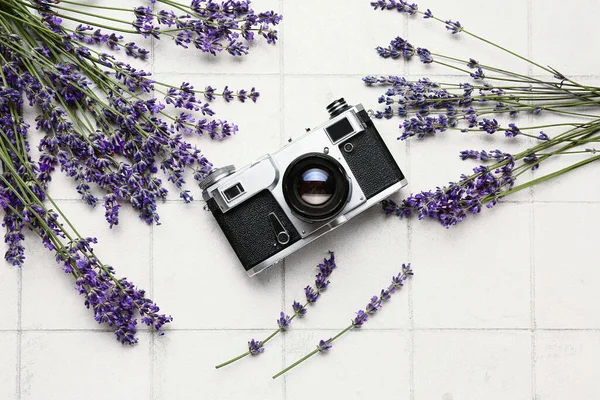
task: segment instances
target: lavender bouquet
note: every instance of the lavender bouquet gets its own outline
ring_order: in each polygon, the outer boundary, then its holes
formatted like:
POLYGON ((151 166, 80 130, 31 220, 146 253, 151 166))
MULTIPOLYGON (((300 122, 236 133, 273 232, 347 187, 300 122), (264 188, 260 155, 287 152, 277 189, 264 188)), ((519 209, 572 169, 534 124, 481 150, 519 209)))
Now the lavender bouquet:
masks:
POLYGON ((24 262, 24 232, 27 228, 37 234, 66 272, 75 279, 77 289, 98 321, 114 328, 118 341, 134 344, 138 312, 142 322, 158 330, 172 318, 159 313, 159 308, 128 280, 118 278, 113 268, 102 263, 93 252, 94 238, 83 237, 47 193, 52 174, 58 168, 75 181, 77 191, 88 205, 95 206, 102 198, 107 222, 112 226, 118 224, 119 208, 129 203, 146 223, 158 223, 157 202, 165 199, 168 191, 159 174, 163 174, 187 203, 193 199, 185 188, 184 171, 191 170, 198 181, 211 169, 211 163, 184 138, 190 134, 206 135, 213 139, 224 139, 238 131, 235 124, 213 118, 215 113, 209 103, 219 96, 226 101, 256 101, 260 94, 254 89, 233 91, 226 87, 219 91, 210 85, 199 91, 186 81, 177 86, 152 80, 150 73, 133 67, 115 56, 122 53, 131 58, 145 60, 150 52, 132 42, 126 42, 121 34, 146 38, 173 40, 175 44, 215 55, 224 51, 236 57, 249 52, 247 43, 260 37, 273 44, 278 38, 274 28, 282 18, 274 12, 255 13, 246 1, 226 1, 194 0, 188 6, 167 0, 152 2, 152 7, 121 8, 53 0, 0 0, 0 163, 0 205, 4 211, 5 241, 8 245, 5 259, 19 268, 24 262), (28 136, 30 127, 25 114, 34 115, 36 130, 40 132, 39 157, 32 154, 28 136), (101 15, 104 10, 122 13, 122 19, 101 15), (165 111, 166 106, 176 110, 175 117, 165 111))
POLYGON ((465 35, 495 47, 528 64, 550 78, 545 79, 516 73, 473 58, 462 59, 419 47, 400 37, 392 38, 390 45, 376 48, 378 55, 391 60, 418 58, 424 65, 437 64, 453 72, 458 71, 465 75, 465 80, 458 82, 434 82, 427 78, 411 81, 399 76, 367 76, 362 80, 367 84, 385 89, 378 100, 383 107, 375 112, 375 118, 401 118, 399 140, 423 139, 447 132, 460 132, 468 134, 503 135, 512 142, 522 137, 529 139, 520 142, 530 146, 517 153, 509 153, 500 149, 466 149, 459 154, 460 159, 481 161, 471 174, 460 176, 459 180, 434 190, 413 194, 399 203, 390 200, 383 202, 383 209, 389 215, 407 217, 416 214, 419 219, 430 218, 438 221, 447 228, 460 222, 469 214, 477 214, 484 208, 491 208, 503 197, 574 170, 600 159, 594 144, 600 140, 600 87, 581 84, 552 68, 541 65, 471 32, 458 21, 440 18, 430 10, 421 11, 417 5, 400 0, 380 0, 369 3, 374 9, 418 16, 443 26, 450 35, 465 35), (509 118, 526 115, 552 114, 564 118, 564 122, 544 125, 518 126, 512 121, 500 122, 499 117, 509 118), (573 155, 588 156, 559 170, 537 177, 526 174, 529 170, 536 170, 547 160, 573 155), (545 133, 550 129, 556 129, 560 133, 552 135, 545 133))

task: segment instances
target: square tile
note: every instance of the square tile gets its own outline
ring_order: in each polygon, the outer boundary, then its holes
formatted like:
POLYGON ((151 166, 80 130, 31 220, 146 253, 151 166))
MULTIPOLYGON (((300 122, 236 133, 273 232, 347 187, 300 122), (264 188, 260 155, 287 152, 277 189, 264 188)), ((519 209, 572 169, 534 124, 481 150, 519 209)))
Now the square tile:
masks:
POLYGON ((184 399, 200 397, 215 399, 281 399, 283 394, 283 380, 273 380, 270 375, 280 369, 282 364, 281 343, 275 340, 267 345, 265 352, 257 356, 250 356, 220 369, 214 369, 216 365, 247 350, 247 341, 255 337, 261 336, 263 332, 250 331, 190 332, 171 332, 155 341, 154 400, 184 399))
POLYGON ((399 74, 403 70, 401 61, 381 59, 374 50, 378 46, 382 46, 401 33, 406 20, 401 14, 388 12, 383 13, 374 11, 368 2, 345 1, 339 0, 323 2, 318 0, 309 0, 301 2, 285 2, 284 17, 285 34, 282 41, 284 54, 284 70, 286 74, 399 74))
MULTIPOLYGON (((373 399, 389 397, 392 393, 398 398, 409 398, 410 374, 408 335, 404 332, 382 331, 357 331, 348 332, 333 343, 333 347, 326 353, 317 354, 277 379, 285 378, 287 399, 292 400, 304 399, 309 395, 316 400, 335 399, 373 399)), ((312 351, 321 339, 328 339, 338 332, 326 330, 296 332, 290 331, 286 341, 285 362, 289 365, 312 351)))
POLYGON ((455 332, 415 332, 414 374, 415 378, 414 388, 415 400, 428 399, 459 400, 475 399, 498 400, 520 400, 531 399, 531 337, 529 332, 456 331, 455 332))
POLYGON ((195 203, 184 205, 176 203, 168 203, 162 206, 163 224, 154 230, 153 241, 154 288, 155 296, 166 310, 170 310, 175 319, 171 327, 181 329, 268 328, 276 326, 275 322, 280 312, 282 296, 281 269, 274 267, 250 279, 246 273, 211 213, 203 209, 203 204, 195 203))
POLYGON ((8 400, 16 400, 18 387, 17 377, 18 359, 17 360, 18 352, 17 343, 18 341, 17 332, 0 332, 0 358, 2 361, 0 364, 0 398, 8 400))
MULTIPOLYGON (((134 346, 124 346, 117 342, 113 334, 105 332, 23 332, 21 382, 21 399, 26 400, 42 399, 49 400, 79 400, 84 398, 91 400, 105 400, 108 393, 118 393, 124 397, 146 399, 150 397, 150 334, 144 333, 140 334, 140 343, 134 346), (65 385, 65 380, 58 377, 57 366, 72 366, 71 372, 77 377, 69 380, 69 384, 65 385)), ((69 371, 62 371, 67 376, 69 371)))
MULTIPOLYGON (((338 228, 289 256, 285 262, 285 276, 286 312, 291 314, 293 301, 305 302, 304 288, 309 284, 314 287, 314 279, 317 272, 315 267, 326 256, 329 249, 335 252, 337 268, 330 276, 330 284, 316 303, 309 307, 307 315, 294 321, 294 326, 301 328, 344 328, 357 311, 364 308, 373 295, 377 295, 391 283, 391 278, 401 272, 401 264, 408 262, 406 221, 387 217, 377 205, 338 228)), ((396 292, 380 311, 370 319, 363 329, 408 328, 408 290, 404 289, 396 292)), ((420 269, 416 266, 415 271, 416 279, 420 279, 420 269)))
MULTIPOLYGON (((485 9, 481 8, 481 3, 476 0, 465 0, 458 2, 450 2, 442 0, 432 0, 421 6, 431 9, 434 16, 443 20, 459 21, 466 30, 487 40, 504 47, 513 52, 526 57, 528 52, 528 22, 527 1, 511 0, 486 4, 485 9), (506 29, 506 25, 490 23, 491 15, 495 21, 510 21, 510 29, 506 29)), ((447 30, 444 23, 431 19, 423 19, 421 14, 409 19, 407 40, 416 47, 426 48, 431 52, 467 61, 472 57, 484 65, 500 68, 520 74, 527 74, 529 64, 493 46, 461 32, 454 34, 447 30)), ((435 63, 423 65, 416 56, 408 64, 409 73, 423 76, 456 74, 464 76, 465 81, 472 80, 464 73, 435 63)), ((455 64, 434 54, 433 58, 462 68, 471 72, 466 65, 455 64)), ((484 71, 487 76, 502 76, 490 71, 484 71)))
MULTIPOLYGON (((23 267, 23 292, 22 319, 23 329, 106 329, 94 320, 93 312, 84 306, 84 298, 76 291, 74 277, 64 273, 61 266, 55 262, 53 253, 44 248, 36 236, 29 234, 26 254, 29 262, 23 267)), ((150 290, 150 227, 140 220, 134 211, 124 206, 120 211, 120 224, 110 229, 104 218, 104 210, 102 206, 92 208, 82 202, 76 201, 62 201, 57 204, 83 237, 91 236, 98 238, 98 243, 94 247, 95 252, 102 262, 115 268, 117 277, 126 277, 140 288, 150 290)), ((172 311, 164 309, 168 313, 172 311)))
POLYGON ((536 360, 536 398, 547 400, 562 400, 568 398, 586 400, 600 398, 600 387, 597 383, 597 372, 600 368, 600 332, 548 332, 538 331, 535 336, 536 360))
POLYGON ((535 288, 536 320, 538 328, 600 328, 600 319, 596 305, 600 299, 600 294, 597 289, 600 277, 592 252, 596 245, 596 238, 600 233, 600 204, 536 204, 534 211, 534 234, 535 288))
POLYGON ((470 216, 457 226, 445 230, 437 221, 414 221, 411 234, 412 240, 411 251, 415 274, 413 281, 413 301, 415 326, 421 328, 530 328, 530 204, 501 204, 490 210, 486 209, 476 216, 470 216))
POLYGON ((600 11, 595 0, 581 0, 577 2, 577 7, 564 7, 564 3, 559 0, 532 0, 531 4, 532 10, 532 58, 544 66, 548 65, 565 75, 598 75, 596 66, 600 60, 600 56, 595 52, 584 51, 581 45, 584 41, 590 43, 600 40, 600 33, 596 28, 597 21, 600 16, 600 11), (557 29, 555 23, 558 9, 561 10, 561 19, 577 21, 572 25, 572 29, 565 30, 557 29))
MULTIPOLYGON (((154 71, 158 73, 193 73, 199 71, 206 74, 263 74, 267 73, 274 74, 279 73, 279 63, 281 47, 285 39, 282 31, 287 21, 289 13, 285 13, 283 23, 275 27, 279 34, 279 39, 276 45, 271 45, 256 34, 254 42, 246 43, 250 48, 248 54, 241 57, 233 57, 226 50, 215 56, 202 52, 191 45, 186 49, 175 44, 174 39, 165 36, 159 40, 155 40, 154 53, 154 71)), ((252 2, 251 6, 257 14, 261 12, 272 11, 279 13, 279 0, 257 0, 252 2)), ((161 4, 157 4, 157 8, 172 9, 172 7, 165 7, 161 4)), ((177 15, 183 13, 175 9, 177 15)))

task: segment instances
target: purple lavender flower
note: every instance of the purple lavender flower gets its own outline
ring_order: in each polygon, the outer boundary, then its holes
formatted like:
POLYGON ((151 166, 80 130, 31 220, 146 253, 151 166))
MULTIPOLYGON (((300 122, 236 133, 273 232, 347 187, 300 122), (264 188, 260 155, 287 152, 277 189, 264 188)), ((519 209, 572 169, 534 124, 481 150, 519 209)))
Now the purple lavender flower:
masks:
POLYGON ((286 313, 282 312, 280 313, 280 317, 277 321, 278 327, 279 325, 280 330, 285 331, 288 327, 291 321, 290 318, 290 316, 284 314, 286 313))
POLYGON ((529 154, 523 158, 524 163, 528 164, 532 164, 531 169, 531 170, 535 170, 539 168, 539 162, 538 164, 539 158, 534 154, 529 154))
POLYGON ((538 138, 541 140, 545 141, 549 140, 549 136, 545 133, 542 130, 539 134, 538 138))
POLYGON ((459 21, 455 21, 449 20, 445 22, 446 24, 446 29, 450 31, 452 34, 456 34, 462 31, 464 29, 463 28, 459 21))
POLYGON ((471 73, 470 74, 471 77, 476 80, 483 80, 485 77, 485 75, 482 68, 480 67, 476 67, 475 72, 471 73))
POLYGON ((510 189, 514 184, 515 178, 512 173, 515 163, 513 157, 506 153, 500 162, 501 166, 493 171, 484 166, 477 167, 473 169, 474 174, 469 177, 462 175, 458 183, 450 182, 448 186, 443 188, 438 187, 435 191, 421 192, 417 194, 412 194, 399 204, 391 200, 387 200, 382 203, 383 210, 388 215, 396 215, 400 217, 410 217, 415 211, 419 219, 430 218, 438 220, 442 225, 448 228, 462 222, 468 213, 476 214, 480 212, 484 204, 489 208, 493 207, 501 196, 503 191, 510 189))
POLYGON ((397 275, 392 277, 392 282, 388 289, 390 293, 394 293, 397 290, 403 287, 405 281, 407 280, 408 276, 412 276, 413 274, 412 270, 409 263, 407 264, 402 264, 402 271, 397 275))
POLYGON ((506 137, 515 137, 521 133, 520 129, 513 123, 512 123, 508 125, 510 129, 506 129, 505 132, 506 137))
POLYGON ((317 346, 318 351, 321 352, 325 352, 331 349, 332 347, 331 343, 329 342, 333 339, 331 338, 330 338, 326 340, 320 340, 319 344, 317 346))
POLYGON ((427 9, 424 14, 424 17, 422 17, 426 19, 430 18, 433 18, 433 14, 430 9, 427 9))
POLYGON ((295 314, 299 316, 303 316, 307 313, 307 309, 303 305, 296 301, 294 301, 293 304, 293 310, 295 314))
POLYGON ((389 300, 391 296, 391 289, 387 288, 389 289, 382 289, 380 295, 381 300, 384 301, 389 300))
POLYGON ((367 314, 371 315, 375 313, 382 305, 382 300, 380 300, 377 296, 373 296, 368 304, 367 303, 366 310, 367 314))
POLYGON ((309 303, 313 303, 317 301, 320 296, 320 292, 315 290, 309 285, 304 289, 307 302, 309 303))
POLYGON ((479 67, 479 62, 476 60, 472 58, 470 58, 468 63, 467 64, 468 67, 473 69, 477 67, 479 67))
POLYGON ((498 120, 494 119, 489 119, 483 118, 482 122, 479 122, 480 129, 488 133, 488 134, 492 134, 496 132, 499 128, 498 120))
POLYGON ((417 51, 418 56, 419 55, 421 63, 428 64, 433 62, 433 59, 430 52, 427 49, 423 48, 418 48, 417 51))
POLYGON ((360 327, 366 322, 368 318, 368 314, 362 310, 360 310, 355 314, 357 314, 355 318, 352 321, 353 328, 354 327, 360 327))
POLYGON ((262 347, 262 343, 263 342, 252 339, 248 342, 248 347, 250 355, 257 355, 264 352, 264 347, 262 347))

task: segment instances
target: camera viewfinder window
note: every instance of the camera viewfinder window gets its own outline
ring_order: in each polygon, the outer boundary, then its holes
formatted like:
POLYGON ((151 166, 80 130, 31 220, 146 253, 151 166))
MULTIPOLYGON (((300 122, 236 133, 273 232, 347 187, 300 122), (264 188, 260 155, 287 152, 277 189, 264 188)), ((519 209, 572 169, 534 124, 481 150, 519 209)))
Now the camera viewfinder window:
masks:
POLYGON ((234 199, 244 192, 244 190, 241 184, 237 182, 237 184, 227 189, 223 192, 227 200, 230 201, 234 199))
POLYGON ((341 139, 345 136, 353 132, 354 130, 348 119, 343 118, 331 126, 326 128, 326 130, 332 141, 332 142, 336 142, 341 139))

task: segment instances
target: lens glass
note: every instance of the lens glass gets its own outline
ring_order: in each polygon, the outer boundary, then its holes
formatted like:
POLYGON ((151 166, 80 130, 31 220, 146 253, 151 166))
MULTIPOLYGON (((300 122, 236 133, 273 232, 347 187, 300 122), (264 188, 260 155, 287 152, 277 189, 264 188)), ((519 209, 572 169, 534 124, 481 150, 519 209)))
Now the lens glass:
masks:
POLYGON ((308 204, 315 206, 319 206, 324 204, 334 195, 336 187, 335 182, 330 173, 321 168, 310 168, 304 172, 299 180, 297 188, 299 194, 302 200, 308 204))

